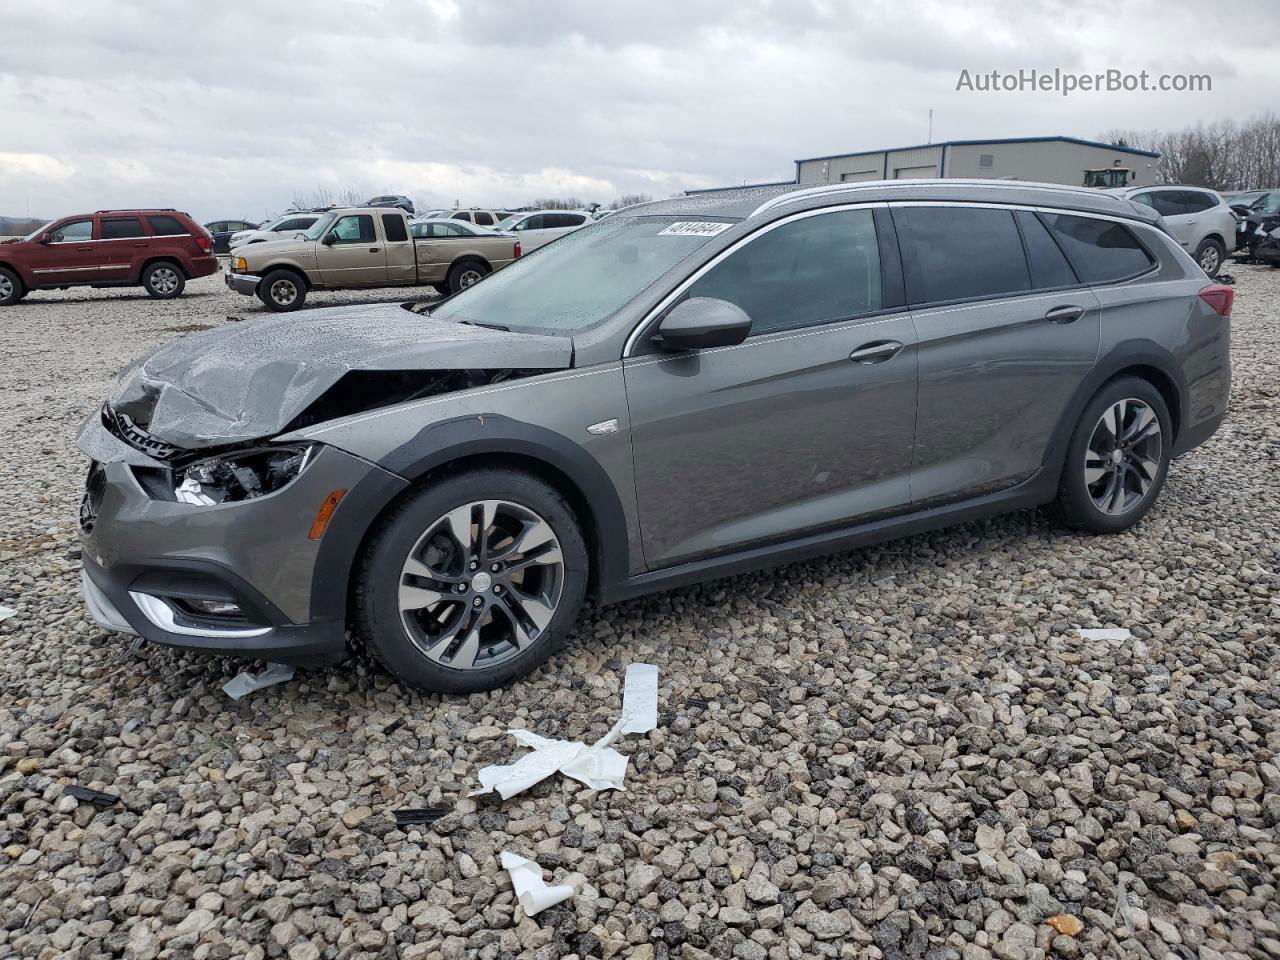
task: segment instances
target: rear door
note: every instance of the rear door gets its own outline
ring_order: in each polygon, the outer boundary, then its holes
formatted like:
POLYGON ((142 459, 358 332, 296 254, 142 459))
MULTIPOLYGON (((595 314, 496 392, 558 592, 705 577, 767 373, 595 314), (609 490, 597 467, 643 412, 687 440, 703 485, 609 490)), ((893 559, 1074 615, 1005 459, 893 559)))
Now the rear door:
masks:
POLYGON ((1132 200, 1151 206, 1164 218, 1167 228, 1183 247, 1193 250, 1199 239, 1194 215, 1189 210, 1183 199, 1182 191, 1164 189, 1147 191, 1134 196, 1132 200))
POLYGON ((109 267, 105 245, 95 242, 95 217, 81 217, 64 221, 46 230, 41 236, 41 242, 34 244, 30 259, 34 284, 44 286, 97 282, 104 274, 102 267, 109 267))
POLYGON ((892 205, 903 257, 907 294, 919 339, 919 417, 911 478, 913 504, 927 506, 1005 489, 1031 477, 1041 466, 1051 436, 1075 389, 1097 360, 1100 336, 1100 312, 1096 296, 1080 281, 1045 224, 1032 212, 980 205, 905 203, 892 205))
POLYGON ((527 253, 547 243, 557 235, 554 231, 546 227, 544 214, 534 214, 527 217, 513 225, 512 229, 519 236, 523 251, 527 253))
POLYGON ((100 243, 107 256, 107 263, 110 269, 102 271, 104 281, 125 282, 138 279, 143 264, 151 254, 154 241, 145 233, 140 215, 104 215, 99 218, 100 243))
POLYGON ((388 276, 387 258, 381 234, 373 213, 358 213, 339 216, 316 247, 317 263, 323 285, 333 287, 353 287, 386 284, 388 276))
POLYGON ((752 333, 742 345, 677 353, 651 352, 624 360, 640 522, 646 561, 651 569, 848 524, 905 509, 910 501, 909 475, 916 416, 917 376, 913 322, 901 301, 901 282, 891 237, 878 240, 874 210, 865 207, 803 214, 758 231, 695 278, 686 296, 723 298, 737 304, 753 318, 752 333))
POLYGON ((408 231, 407 219, 402 211, 396 208, 379 216, 386 254, 387 282, 394 284, 412 284, 418 281, 415 244, 408 231))

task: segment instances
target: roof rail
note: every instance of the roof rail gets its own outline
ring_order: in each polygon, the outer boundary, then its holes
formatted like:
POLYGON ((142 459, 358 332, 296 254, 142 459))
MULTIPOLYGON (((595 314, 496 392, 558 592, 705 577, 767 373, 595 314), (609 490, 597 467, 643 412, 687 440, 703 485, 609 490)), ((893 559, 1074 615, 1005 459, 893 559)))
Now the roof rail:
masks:
POLYGON ((1043 190, 1051 190, 1072 194, 1107 195, 1104 191, 1058 184, 1023 181, 970 179, 958 178, 924 178, 918 179, 863 181, 852 183, 826 184, 782 194, 765 201, 748 216, 752 217, 772 208, 816 196, 856 192, 873 188, 907 189, 918 188, 923 184, 938 184, 971 187, 982 189, 1006 189, 1012 184, 1043 190))
POLYGON ((113 213, 131 213, 154 212, 177 212, 176 208, 167 208, 149 207, 147 208, 129 208, 103 209, 95 211, 96 214, 113 213))

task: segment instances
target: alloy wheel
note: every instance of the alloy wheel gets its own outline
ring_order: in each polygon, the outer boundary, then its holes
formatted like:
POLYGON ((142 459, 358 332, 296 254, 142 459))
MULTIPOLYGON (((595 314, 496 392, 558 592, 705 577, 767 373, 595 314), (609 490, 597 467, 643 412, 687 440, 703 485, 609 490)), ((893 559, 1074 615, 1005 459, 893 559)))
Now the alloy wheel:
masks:
POLYGON ((0 274, 0 300, 5 300, 14 294, 14 286, 11 280, 6 276, 0 274))
POLYGON ((480 281, 484 275, 478 270, 474 268, 468 268, 461 273, 459 277, 459 286, 464 289, 480 281))
POLYGON ((179 281, 177 274, 171 267, 160 267, 151 272, 151 281, 153 289, 160 294, 171 294, 177 289, 179 281))
POLYGON ((1220 266, 1220 257, 1217 247, 1211 244, 1204 249, 1201 255, 1199 264, 1204 272, 1209 276, 1212 277, 1220 266))
POLYGON ((285 279, 278 279, 271 285, 270 296, 275 303, 281 306, 288 306, 296 300, 298 293, 296 285, 293 281, 285 279))
POLYGON ((1084 474, 1085 483, 1094 505, 1104 514, 1118 516, 1129 512, 1143 501, 1158 476, 1162 453, 1162 435, 1159 417, 1149 404, 1136 398, 1127 398, 1112 404, 1102 415, 1095 427, 1085 455, 1084 474))
POLYGON ((411 642, 428 659, 455 669, 483 669, 508 660, 533 644, 545 632, 559 604, 565 581, 564 559, 559 540, 548 523, 532 509, 506 500, 479 500, 458 507, 431 523, 409 552, 401 571, 398 594, 401 621, 411 642))

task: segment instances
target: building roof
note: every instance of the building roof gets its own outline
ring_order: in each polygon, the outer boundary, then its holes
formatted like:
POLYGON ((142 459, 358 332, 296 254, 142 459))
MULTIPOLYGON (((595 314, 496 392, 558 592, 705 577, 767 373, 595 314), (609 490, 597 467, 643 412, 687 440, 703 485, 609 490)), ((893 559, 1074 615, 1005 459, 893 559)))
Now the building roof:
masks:
POLYGON ((1153 158, 1160 157, 1159 153, 1130 147, 1104 143, 1067 136, 1049 136, 1047 137, 1024 137, 982 140, 977 139, 944 141, 908 146, 848 152, 798 159, 797 164, 807 162, 892 152, 899 152, 933 147, 989 145, 1046 142, 1062 142, 1091 147, 1101 148, 1124 153, 1153 158))
POLYGON ((685 195, 696 195, 722 192, 736 190, 747 190, 761 188, 794 185, 797 181, 793 180, 775 181, 719 187, 690 189, 684 191, 685 195))

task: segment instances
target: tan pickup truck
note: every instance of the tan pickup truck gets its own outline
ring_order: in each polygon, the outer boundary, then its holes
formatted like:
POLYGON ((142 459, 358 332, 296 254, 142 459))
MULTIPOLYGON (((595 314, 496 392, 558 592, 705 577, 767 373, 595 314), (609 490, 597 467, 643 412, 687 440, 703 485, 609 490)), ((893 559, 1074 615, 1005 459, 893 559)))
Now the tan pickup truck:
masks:
POLYGON ((301 308, 310 289, 329 289, 429 285, 448 295, 476 282, 521 255, 518 238, 457 221, 410 221, 402 210, 383 208, 344 208, 327 212, 308 229, 289 238, 269 241, 235 249, 226 278, 227 285, 243 295, 258 296, 271 311, 289 311, 301 308))

